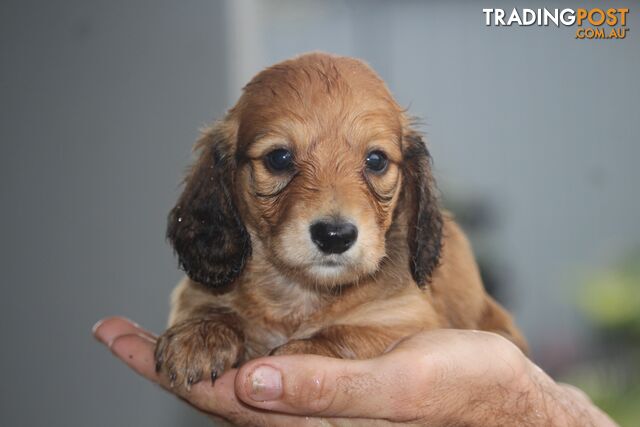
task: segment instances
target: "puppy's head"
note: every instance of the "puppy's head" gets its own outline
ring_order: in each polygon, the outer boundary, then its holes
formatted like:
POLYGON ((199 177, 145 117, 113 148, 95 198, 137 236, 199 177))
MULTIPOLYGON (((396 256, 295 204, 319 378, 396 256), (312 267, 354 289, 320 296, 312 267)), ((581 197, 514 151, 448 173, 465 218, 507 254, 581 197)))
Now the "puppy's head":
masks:
POLYGON ((369 67, 357 60, 320 54, 309 54, 275 65, 258 74, 246 87, 236 106, 230 110, 224 120, 205 133, 199 143, 200 157, 187 178, 185 190, 169 218, 168 236, 179 256, 181 265, 193 280, 211 286, 227 285, 239 275, 254 245, 264 258, 282 272, 305 282, 330 287, 354 282, 375 272, 386 255, 386 236, 390 226, 401 218, 406 228, 411 273, 419 285, 424 285, 438 262, 442 223, 431 176, 429 155, 419 134, 411 129, 403 111, 393 99, 385 85, 369 67))

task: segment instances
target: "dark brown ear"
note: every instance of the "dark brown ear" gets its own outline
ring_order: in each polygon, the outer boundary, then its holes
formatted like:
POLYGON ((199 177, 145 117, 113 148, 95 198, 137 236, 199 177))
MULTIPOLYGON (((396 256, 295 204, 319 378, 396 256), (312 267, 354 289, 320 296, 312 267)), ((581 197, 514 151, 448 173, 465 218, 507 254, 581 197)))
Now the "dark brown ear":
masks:
POLYGON ((200 157, 193 166, 185 181, 185 188, 176 205, 169 214, 167 236, 179 258, 179 264, 192 280, 213 287, 226 286, 239 276, 251 251, 250 237, 240 218, 231 195, 232 191, 236 161, 231 151, 231 143, 223 124, 219 124, 203 135, 195 147, 200 157))
POLYGON ((436 192, 436 187, 431 171, 431 157, 420 134, 410 129, 404 137, 404 159, 403 166, 406 183, 407 200, 409 211, 407 237, 410 254, 410 268, 414 279, 420 287, 424 287, 429 281, 433 272, 439 263, 442 241, 442 234, 443 220, 436 192))

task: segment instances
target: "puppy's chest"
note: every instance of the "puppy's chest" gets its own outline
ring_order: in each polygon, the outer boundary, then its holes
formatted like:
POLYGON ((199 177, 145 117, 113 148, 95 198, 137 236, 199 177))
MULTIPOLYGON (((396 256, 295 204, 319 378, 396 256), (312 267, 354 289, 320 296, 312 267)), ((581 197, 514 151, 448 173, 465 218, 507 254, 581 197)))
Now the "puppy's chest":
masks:
POLYGON ((322 328, 322 322, 311 320, 313 319, 302 319, 297 316, 293 317, 289 316, 281 319, 247 319, 247 326, 244 331, 246 358, 250 359, 268 354, 272 350, 285 344, 293 339, 304 339, 310 337, 322 328))
POLYGON ((326 302, 314 292, 309 291, 290 282, 283 281, 279 283, 271 282, 268 286, 260 287, 253 286, 250 292, 243 292, 241 297, 236 300, 237 304, 236 311, 240 313, 244 320, 246 325, 244 332, 246 345, 249 358, 256 357, 267 353, 273 349, 282 345, 294 338, 306 338, 321 328, 326 307, 326 302))
POLYGON ((274 349, 284 344, 289 340, 286 334, 279 331, 258 326, 250 326, 245 332, 245 352, 244 356, 245 360, 248 360, 267 355, 274 349))

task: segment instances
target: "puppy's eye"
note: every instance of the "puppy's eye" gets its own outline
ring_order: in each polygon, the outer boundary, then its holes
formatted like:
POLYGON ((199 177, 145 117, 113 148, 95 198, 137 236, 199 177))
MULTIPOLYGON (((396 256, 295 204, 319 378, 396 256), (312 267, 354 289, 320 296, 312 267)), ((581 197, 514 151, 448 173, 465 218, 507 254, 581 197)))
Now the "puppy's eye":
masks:
POLYGON ((371 171, 377 173, 381 173, 386 170, 388 163, 388 159, 384 153, 378 150, 374 150, 367 154, 365 161, 366 168, 371 171))
POLYGON ((272 151, 266 155, 265 161, 268 167, 273 171, 279 172, 287 170, 293 167, 293 156, 291 152, 286 149, 281 148, 272 151))

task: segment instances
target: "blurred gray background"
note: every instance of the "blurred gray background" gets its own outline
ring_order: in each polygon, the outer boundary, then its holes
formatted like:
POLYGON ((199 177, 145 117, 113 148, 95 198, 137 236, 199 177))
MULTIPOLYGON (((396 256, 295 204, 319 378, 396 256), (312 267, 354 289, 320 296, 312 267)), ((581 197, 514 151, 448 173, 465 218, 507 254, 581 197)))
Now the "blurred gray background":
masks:
MULTIPOLYGON (((638 2, 616 2, 613 7, 630 7, 626 40, 575 40, 573 28, 497 28, 484 26, 483 7, 512 8, 513 2, 258 1, 0 1, 0 213, 2 285, 0 316, 2 383, 0 387, 0 423, 4 426, 141 426, 208 425, 204 417, 130 373, 90 338, 91 325, 104 315, 123 314, 160 333, 168 315, 168 294, 181 275, 164 237, 165 217, 179 193, 179 183, 199 128, 231 107, 243 84, 262 67, 310 49, 363 57, 383 76, 401 104, 423 119, 440 187, 455 212, 468 220, 475 247, 489 260, 500 298, 514 313, 532 345, 534 358, 548 370, 572 362, 593 349, 590 330, 576 306, 582 276, 604 267, 640 244, 640 167, 640 82, 638 2), (482 227, 475 227, 474 217, 482 217, 482 227)), ((546 6, 533 0, 518 5, 533 8, 546 6)), ((568 7, 580 7, 583 2, 563 2, 568 7)))

